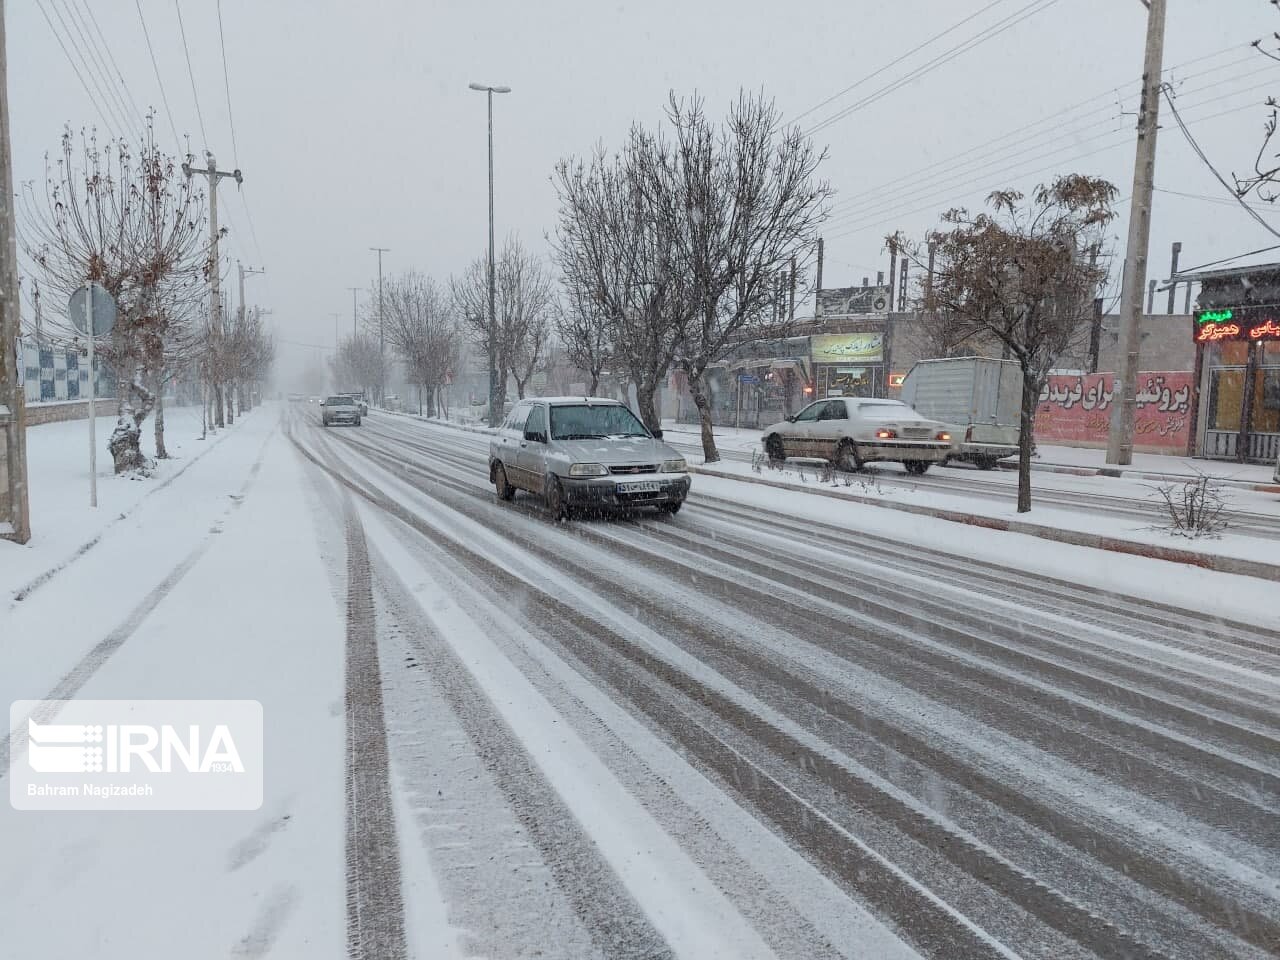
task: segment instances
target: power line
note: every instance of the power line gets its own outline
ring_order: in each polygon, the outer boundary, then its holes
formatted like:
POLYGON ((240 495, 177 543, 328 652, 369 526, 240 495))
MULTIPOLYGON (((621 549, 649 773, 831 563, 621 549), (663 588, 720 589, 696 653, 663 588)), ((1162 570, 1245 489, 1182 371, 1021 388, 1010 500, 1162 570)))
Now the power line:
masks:
POLYGON ((141 6, 140 0, 135 0, 135 4, 150 56, 161 97, 171 128, 175 143, 175 148, 180 148, 182 141, 178 134, 159 69, 141 6))
POLYGON ((115 137, 113 128, 118 121, 113 119, 108 119, 110 113, 103 109, 90 86, 85 79, 58 31, 49 16, 43 4, 37 0, 37 5, 72 69, 88 97, 108 133, 115 137))
POLYGON ((228 70, 221 6, 221 0, 217 0, 216 7, 218 21, 222 63, 224 75, 224 82, 228 111, 228 119, 231 132, 233 151, 233 160, 236 167, 238 167, 238 149, 235 130, 228 70))
POLYGON ((1274 245, 1199 265, 1195 267, 1179 270, 1177 276, 1183 276, 1194 273, 1209 267, 1216 266, 1263 253, 1269 252, 1280 249, 1280 245, 1274 245))
POLYGON ((911 71, 907 74, 821 121, 805 132, 808 137, 830 126, 855 112, 880 100, 909 83, 941 67, 962 55, 996 37, 1022 22, 1056 4, 1060 0, 1033 0, 1017 11, 942 55, 911 71))
POLYGON ((993 0, 984 7, 908 51, 889 63, 862 78, 795 117, 793 122, 797 122, 902 62, 923 49, 975 19, 1006 0, 993 0))
MULTIPOLYGON (((901 189, 865 199, 840 212, 829 222, 842 223, 859 217, 876 216, 883 210, 896 204, 916 202, 929 196, 938 196, 993 177, 992 168, 1007 169, 1008 162, 1037 150, 1051 149, 1023 162, 1032 162, 1053 155, 1057 148, 1053 144, 1070 140, 1072 147, 1078 147, 1120 132, 1122 128, 1116 127, 1082 140, 1079 135, 1098 126, 1097 122, 1090 122, 1081 126, 1072 126, 1055 132, 1051 138, 1011 153, 1007 152, 981 162, 974 160, 960 165, 941 181, 911 184, 901 189), (971 177, 965 181, 960 177, 971 177)), ((1251 92, 1251 88, 1192 102, 1190 106, 1199 107, 1251 92)), ((1047 131, 1043 131, 1023 141, 1028 145, 1042 139, 1047 131)), ((1188 92, 1195 93, 1216 85, 1211 84, 1188 92)), ((1076 124, 1085 120, 1086 114, 1076 124)), ((1023 146, 1015 143, 1009 146, 1023 146)))
POLYGON ((1167 88, 1162 87, 1161 91, 1184 137, 1202 162, 1237 202, 1257 223, 1274 236, 1280 237, 1280 233, 1276 230, 1255 210, 1249 205, 1244 200, 1217 170, 1193 136, 1179 112, 1167 88))
MULTIPOLYGON (((99 78, 103 81, 103 85, 113 99, 113 105, 119 108, 121 118, 125 120, 127 126, 131 126, 135 118, 130 116, 130 111, 120 90, 106 65, 106 58, 100 52, 86 21, 79 15, 78 8, 71 0, 64 0, 68 18, 80 39, 84 51, 87 51, 87 61, 98 73, 99 78)), ((142 119, 134 107, 134 113, 140 124, 142 119)), ((57 12, 56 0, 50 0, 57 12)))
POLYGON ((202 137, 204 141, 205 149, 208 150, 210 142, 205 131, 192 64, 183 21, 179 0, 175 0, 175 6, 177 13, 181 36, 198 119, 202 137))
MULTIPOLYGON (((892 216, 867 225, 855 226, 828 236, 827 239, 832 241, 882 228, 907 217, 937 209, 937 202, 935 201, 902 213, 895 212, 892 216)), ((1084 159, 1132 143, 1132 139, 1127 137, 1081 154, 1062 158, 1058 161, 1035 170, 1022 171, 1011 178, 1019 179, 1034 176, 1053 169, 1061 169, 1062 165, 1084 159)), ((1191 118, 1199 121, 1206 121, 1250 109, 1255 109, 1256 104, 1247 104, 1200 117, 1191 118)), ((980 191, 970 191, 969 196, 980 191)))
POLYGON ((83 0, 83 6, 101 41, 102 46, 114 69, 122 87, 127 95, 134 112, 140 121, 144 118, 139 110, 120 69, 109 44, 106 40, 93 12, 91 4, 87 0, 83 0))
MULTIPOLYGON (((1057 112, 1020 126, 952 156, 936 161, 874 187, 849 196, 836 204, 836 208, 853 203, 860 198, 874 194, 882 194, 886 190, 906 181, 914 181, 940 167, 949 166, 973 154, 981 152, 985 155, 991 147, 1080 110, 1097 101, 1105 100, 1110 101, 1118 88, 1112 87, 1057 112)), ((1255 57, 1256 53, 1247 45, 1235 44, 1167 68, 1164 74, 1213 59, 1235 50, 1246 49, 1250 51, 1247 55, 1223 66, 1228 67, 1255 57)), ((1114 107, 1109 103, 1103 107, 1093 109, 1070 123, 1075 124, 1088 117, 1104 112, 1110 113, 1114 107)), ((1216 71, 1203 71, 1183 78, 1182 82, 1216 71)), ((1037 138, 1045 135, 1043 131, 1033 136, 1037 138)), ((1138 79, 1130 82, 1134 85, 1140 83, 1138 79)))

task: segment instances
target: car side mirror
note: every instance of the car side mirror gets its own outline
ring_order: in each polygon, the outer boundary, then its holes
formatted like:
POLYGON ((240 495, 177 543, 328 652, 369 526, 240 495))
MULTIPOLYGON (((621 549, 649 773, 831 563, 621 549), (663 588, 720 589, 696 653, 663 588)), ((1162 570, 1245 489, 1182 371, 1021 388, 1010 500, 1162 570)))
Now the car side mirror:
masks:
POLYGON ((796 415, 786 416, 786 422, 792 423, 796 422, 797 418, 796 415))
POLYGON ((662 440, 664 434, 662 428, 658 428, 651 431, 651 432, 654 439, 662 440))

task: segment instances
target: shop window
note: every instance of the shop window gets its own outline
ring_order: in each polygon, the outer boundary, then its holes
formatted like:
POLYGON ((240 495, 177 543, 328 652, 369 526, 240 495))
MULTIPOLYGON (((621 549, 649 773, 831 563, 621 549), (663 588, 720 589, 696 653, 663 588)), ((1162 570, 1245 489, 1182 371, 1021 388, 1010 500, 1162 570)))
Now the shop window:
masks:
POLYGON ((1255 383, 1253 418, 1253 431, 1259 433, 1271 433, 1280 432, 1280 367, 1261 369, 1255 383))
POLYGON ((1237 432, 1240 428, 1245 371, 1241 369, 1223 369, 1211 371, 1208 408, 1209 412, 1208 429, 1237 432))

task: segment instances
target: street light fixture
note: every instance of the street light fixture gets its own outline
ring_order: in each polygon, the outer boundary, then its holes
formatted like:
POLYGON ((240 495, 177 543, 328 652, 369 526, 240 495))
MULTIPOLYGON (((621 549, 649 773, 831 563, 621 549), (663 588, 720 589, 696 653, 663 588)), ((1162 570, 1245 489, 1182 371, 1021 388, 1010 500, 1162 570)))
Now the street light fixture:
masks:
POLYGON ((486 93, 488 106, 488 163, 489 185, 489 234, 488 267, 489 320, 487 333, 489 374, 489 426, 496 426, 501 412, 495 409, 499 374, 496 368, 496 352, 495 343, 497 331, 495 281, 493 140, 493 93, 503 94, 511 92, 511 87, 487 85, 471 82, 468 89, 486 93))

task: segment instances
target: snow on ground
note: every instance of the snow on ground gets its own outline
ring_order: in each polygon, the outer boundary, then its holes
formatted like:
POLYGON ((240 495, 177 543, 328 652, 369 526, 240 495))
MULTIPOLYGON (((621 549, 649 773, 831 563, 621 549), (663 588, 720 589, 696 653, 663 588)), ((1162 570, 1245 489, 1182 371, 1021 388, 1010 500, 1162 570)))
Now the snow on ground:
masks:
POLYGON ((1203 612, 1213 616, 1246 621, 1274 629, 1278 620, 1274 583, 1167 562, 1044 540, 1027 535, 1002 532, 810 494, 801 489, 782 497, 778 489, 700 474, 694 478, 693 495, 704 494, 733 503, 742 503, 893 539, 913 545, 952 551, 960 555, 1016 567, 1031 572, 1203 612))
POLYGON ((257 410, 234 428, 219 449, 175 485, 142 503, 125 526, 11 612, 0 650, 1 700, 43 697, 101 638, 123 621, 129 630, 114 653, 85 679, 77 696, 102 699, 254 699, 263 705, 266 764, 263 807, 257 812, 143 813, 33 813, 0 806, 0 844, 6 864, 0 876, 0 956, 134 958, 172 955, 176 947, 183 957, 272 956, 317 957, 346 955, 343 834, 344 746, 341 613, 328 590, 309 512, 297 494, 301 467, 278 433, 276 411, 257 410), (196 559, 141 618, 125 616, 181 558, 195 552, 196 559))
MULTIPOLYGON (((0 541, 0 598, 6 598, 33 578, 69 560, 75 552, 181 472, 236 429, 222 430, 200 440, 201 420, 199 407, 166 407, 166 447, 171 459, 157 461, 157 472, 148 481, 115 476, 107 443, 118 419, 114 416, 96 417, 98 507, 89 507, 89 452, 87 420, 55 422, 31 427, 27 430, 28 484, 33 538, 24 546, 0 541)), ((143 423, 142 448, 145 455, 154 456, 153 419, 143 423)))

